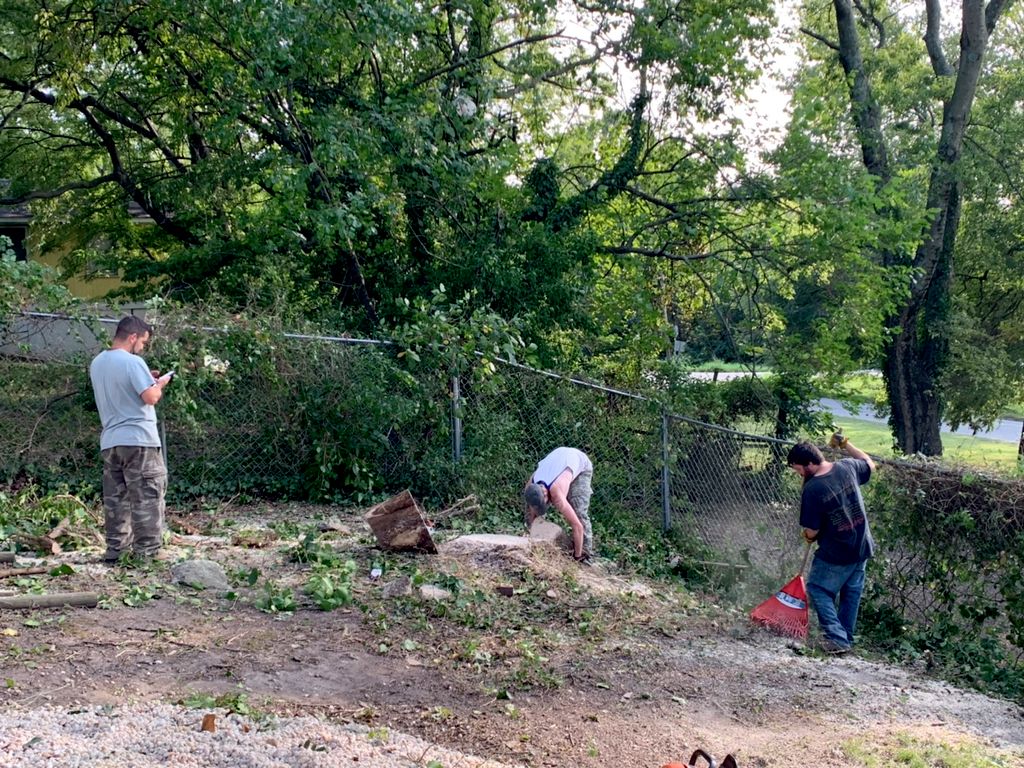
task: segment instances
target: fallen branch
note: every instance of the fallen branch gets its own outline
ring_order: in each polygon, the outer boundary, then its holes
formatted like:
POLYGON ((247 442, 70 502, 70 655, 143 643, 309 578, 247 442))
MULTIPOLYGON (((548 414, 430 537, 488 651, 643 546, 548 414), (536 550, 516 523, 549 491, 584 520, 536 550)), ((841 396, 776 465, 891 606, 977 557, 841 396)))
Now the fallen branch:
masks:
POLYGON ((79 593, 63 593, 43 595, 24 595, 16 597, 10 597, 0 598, 0 609, 27 609, 61 607, 96 607, 99 601, 98 593, 81 592, 79 593))
POLYGON ((694 561, 687 561, 692 564, 702 565, 725 568, 741 570, 749 568, 749 566, 745 564, 715 561, 693 560, 694 561))
POLYGON ((32 575, 48 573, 52 568, 45 566, 40 566, 38 567, 4 569, 0 571, 0 579, 16 577, 27 575, 32 575))
POLYGON ((55 541, 59 536, 64 534, 70 523, 70 518, 65 517, 47 534, 45 538, 55 541))
POLYGON ((450 517, 473 514, 481 510, 476 495, 471 495, 459 500, 450 506, 434 514, 432 518, 434 521, 450 517))

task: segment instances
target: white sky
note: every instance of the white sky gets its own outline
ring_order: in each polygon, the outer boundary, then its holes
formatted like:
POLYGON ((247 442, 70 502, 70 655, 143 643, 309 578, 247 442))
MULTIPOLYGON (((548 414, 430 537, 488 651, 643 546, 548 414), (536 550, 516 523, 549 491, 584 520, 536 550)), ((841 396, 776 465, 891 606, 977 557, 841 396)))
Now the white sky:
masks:
POLYGON ((733 106, 732 115, 742 120, 744 125, 743 136, 749 142, 754 153, 771 149, 781 143, 784 129, 789 118, 789 96, 784 87, 795 71, 798 63, 796 35, 798 25, 795 4, 779 0, 776 4, 777 24, 774 37, 778 40, 774 52, 765 62, 760 80, 749 90, 746 102, 733 106))
MULTIPOLYGON (((797 0, 776 0, 777 27, 775 33, 778 42, 775 54, 765 62, 762 78, 749 91, 745 103, 732 105, 728 115, 742 120, 744 139, 751 144, 752 154, 777 146, 781 142, 783 130, 788 119, 788 96, 782 88, 797 66, 796 49, 793 39, 797 32, 797 0)), ((636 74, 623 67, 614 72, 612 62, 605 63, 606 74, 618 82, 620 107, 625 108, 637 92, 636 74)), ((560 16, 564 25, 564 35, 589 41, 591 32, 574 14, 575 9, 564 7, 560 16)))

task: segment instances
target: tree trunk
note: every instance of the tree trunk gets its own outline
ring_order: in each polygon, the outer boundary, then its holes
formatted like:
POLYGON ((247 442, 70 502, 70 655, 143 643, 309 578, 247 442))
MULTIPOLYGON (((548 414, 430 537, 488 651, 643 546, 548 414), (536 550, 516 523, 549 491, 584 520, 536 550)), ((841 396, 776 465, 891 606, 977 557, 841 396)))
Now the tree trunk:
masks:
MULTIPOLYGON (((960 218, 961 184, 954 178, 948 184, 936 179, 941 169, 934 174, 930 190, 935 192, 936 221, 941 221, 942 240, 937 251, 928 259, 918 257, 917 263, 933 263, 932 274, 917 279, 928 287, 923 293, 912 291, 911 299, 895 322, 898 330, 886 349, 885 380, 891 408, 890 423, 897 446, 904 454, 942 455, 941 428, 942 404, 940 394, 941 377, 948 357, 954 246, 960 218)), ((932 240, 927 240, 920 249, 932 246, 932 240)))
MULTIPOLYGON (((962 189, 957 171, 966 127, 978 83, 988 39, 1003 6, 1003 0, 991 0, 987 9, 983 0, 964 0, 959 55, 952 93, 944 103, 941 133, 932 167, 926 207, 934 213, 929 228, 912 261, 913 271, 906 301, 889 323, 895 334, 885 348, 884 375, 891 408, 890 422, 897 447, 906 454, 942 455, 940 431, 942 411, 940 392, 941 377, 948 357, 950 306, 954 248, 959 221, 962 189)), ((852 113, 866 169, 884 185, 891 177, 881 117, 860 52, 860 44, 852 0, 834 0, 839 38, 839 59, 847 76, 852 113)), ((930 38, 937 34, 939 7, 936 0, 928 0, 930 38)), ((933 52, 932 63, 937 77, 949 77, 949 68, 944 59, 933 52)), ((889 267, 906 267, 907 263, 894 254, 883 254, 883 263, 889 267)))

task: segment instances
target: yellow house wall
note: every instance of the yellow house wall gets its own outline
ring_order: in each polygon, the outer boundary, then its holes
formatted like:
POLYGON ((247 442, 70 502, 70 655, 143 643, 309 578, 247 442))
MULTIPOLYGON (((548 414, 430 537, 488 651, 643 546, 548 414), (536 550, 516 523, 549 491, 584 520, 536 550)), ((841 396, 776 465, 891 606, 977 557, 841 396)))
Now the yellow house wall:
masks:
MULTIPOLYGON (((90 279, 74 276, 63 281, 71 294, 81 299, 97 299, 105 297, 109 292, 122 286, 122 280, 118 277, 101 277, 90 279)), ((61 260, 71 251, 72 247, 67 245, 41 253, 37 241, 32 237, 30 229, 27 245, 28 259, 50 266, 59 271, 61 260)))

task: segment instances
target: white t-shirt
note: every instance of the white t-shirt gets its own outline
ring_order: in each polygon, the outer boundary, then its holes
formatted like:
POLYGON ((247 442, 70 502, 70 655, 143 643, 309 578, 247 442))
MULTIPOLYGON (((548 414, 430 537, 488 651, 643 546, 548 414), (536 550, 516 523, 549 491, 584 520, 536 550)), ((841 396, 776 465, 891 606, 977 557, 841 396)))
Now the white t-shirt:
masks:
POLYGON ((549 487, 566 469, 570 470, 572 479, 575 480, 582 472, 593 472, 593 466, 586 454, 576 448, 566 447, 558 447, 539 461, 531 480, 549 487))

